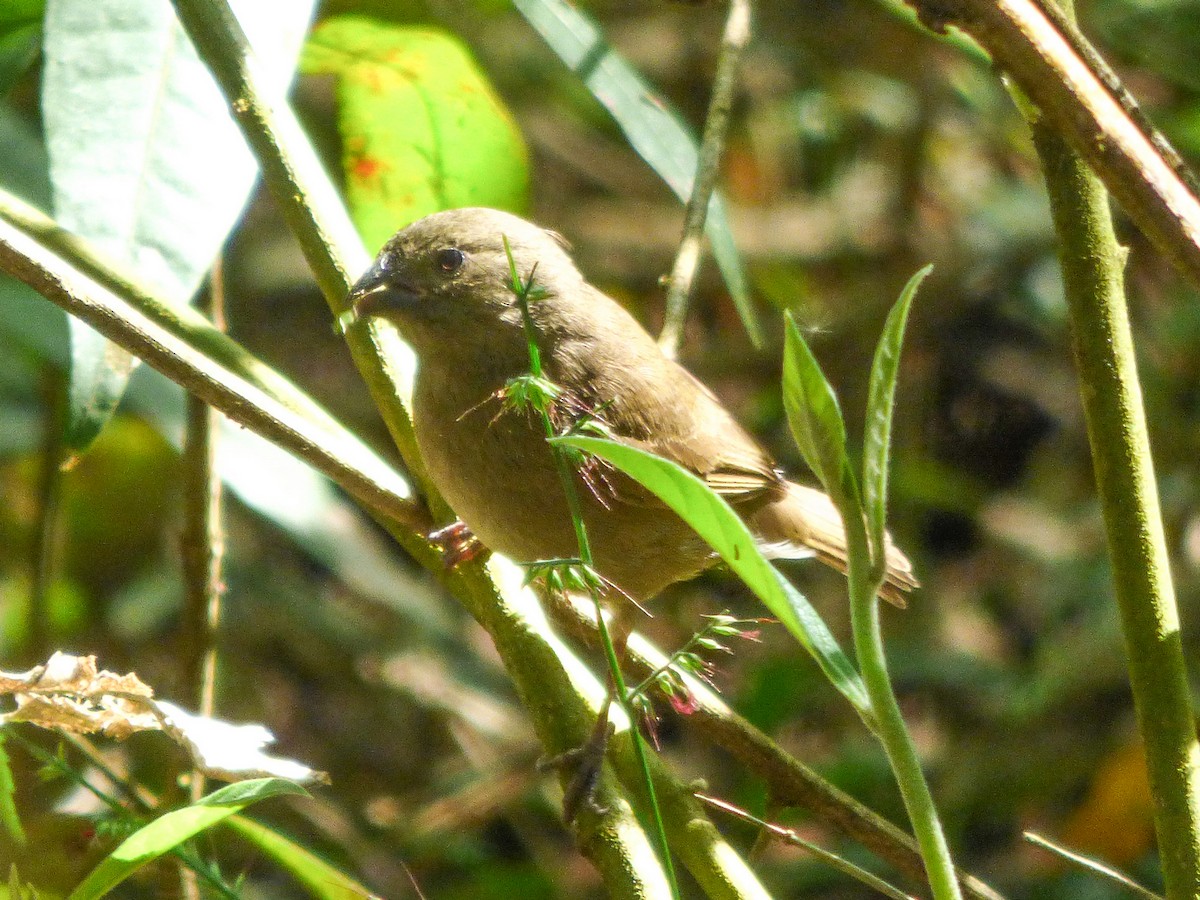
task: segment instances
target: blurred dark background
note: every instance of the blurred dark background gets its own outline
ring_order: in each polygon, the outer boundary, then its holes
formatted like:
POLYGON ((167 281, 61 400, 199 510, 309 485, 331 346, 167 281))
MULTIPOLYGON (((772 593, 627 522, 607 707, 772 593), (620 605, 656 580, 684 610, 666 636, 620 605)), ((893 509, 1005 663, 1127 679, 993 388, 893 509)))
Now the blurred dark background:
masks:
MULTIPOLYGON (((893 670, 959 862, 1013 897, 1106 898, 1118 892, 1022 843, 1022 830, 1038 830, 1159 886, 1145 786, 1046 203, 1027 131, 993 70, 865 0, 760 4, 743 68, 721 184, 769 343, 752 348, 713 265, 703 268, 680 356, 796 475, 804 471, 784 421, 779 388, 782 309, 794 312, 837 391, 857 442, 875 339, 903 283, 926 261, 936 265, 916 301, 903 360, 896 421, 891 528, 924 582, 907 611, 884 611, 893 670)), ((598 880, 557 820, 557 787, 533 770, 538 747, 482 630, 364 519, 332 522, 326 507, 298 508, 338 535, 311 537, 231 495, 228 505, 227 597, 218 710, 226 719, 267 723, 283 752, 333 775, 313 802, 273 805, 263 815, 387 897, 412 896, 410 873, 428 897, 575 897, 598 893, 598 880)), ((327 3, 321 14, 352 11, 441 26, 463 38, 515 116, 531 151, 530 217, 565 234, 584 273, 656 329, 683 211, 677 201, 627 144, 610 118, 516 12, 497 2, 327 3)), ((140 373, 124 410, 62 483, 48 595, 50 618, 36 648, 95 653, 113 671, 135 670, 163 696, 187 704, 177 693, 180 501, 178 456, 151 415, 159 383, 140 373)), ((1195 653, 1200 524, 1196 514, 1200 433, 1200 303, 1118 211, 1118 228, 1129 249, 1130 304, 1187 649, 1195 653)), ((382 452, 395 454, 273 202, 258 195, 230 243, 226 267, 230 334, 297 382, 382 452)), ((0 669, 17 670, 39 661, 26 617, 44 508, 43 448, 53 444, 64 331, 48 303, 11 304, 0 344, 0 669)), ((778 628, 720 661, 719 685, 732 705, 837 784, 898 823, 904 813, 881 751, 844 702, 778 628)), ((1200 154, 1200 7, 1194 2, 1104 0, 1081 7, 1082 24, 1187 159, 1200 154)), ((704 119, 725 7, 602 0, 587 5, 613 43, 698 130, 704 119)), ((68 784, 38 781, 32 760, 10 745, 27 827, 46 851, 22 864, 25 879, 66 890, 105 847, 71 812, 68 784)), ((717 572, 670 591, 642 624, 666 649, 682 643, 706 613, 760 614, 750 595, 717 572)), ((764 788, 663 705, 662 749, 684 775, 706 777, 712 791, 764 814, 764 788)), ((868 892, 795 850, 768 844, 755 863, 778 897, 849 898, 868 892)), ((311 76, 297 84, 295 103, 337 169, 332 82, 311 76)), ((789 571, 841 637, 847 633, 845 582, 815 565, 797 564, 789 571)), ((164 740, 145 735, 110 751, 150 786, 167 786, 177 760, 164 740)), ((290 896, 294 890, 251 852, 227 851, 226 871, 245 874, 247 896, 290 896)), ((10 87, 10 115, 37 134, 37 64, 10 87)), ((867 861, 798 810, 769 810, 805 835, 867 861)), ((127 896, 156 896, 166 883, 147 876, 127 896)), ((756 834, 730 823, 731 839, 748 850, 756 834)))

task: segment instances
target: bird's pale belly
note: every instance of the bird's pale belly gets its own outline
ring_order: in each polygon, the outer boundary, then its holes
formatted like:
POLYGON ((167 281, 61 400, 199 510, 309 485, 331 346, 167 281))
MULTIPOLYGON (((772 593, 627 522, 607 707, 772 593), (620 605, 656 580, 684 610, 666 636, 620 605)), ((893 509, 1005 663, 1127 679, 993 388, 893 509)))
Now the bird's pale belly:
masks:
MULTIPOLYGON (((500 410, 499 401, 489 401, 464 413, 452 414, 444 396, 434 399, 424 396, 418 384, 414 413, 417 440, 431 479, 459 517, 487 547, 520 562, 577 556, 579 551, 560 478, 539 420, 522 411, 500 410)), ((598 571, 637 600, 649 599, 668 584, 692 576, 713 562, 711 551, 670 511, 655 504, 631 504, 607 495, 602 500, 580 477, 575 479, 598 571)))

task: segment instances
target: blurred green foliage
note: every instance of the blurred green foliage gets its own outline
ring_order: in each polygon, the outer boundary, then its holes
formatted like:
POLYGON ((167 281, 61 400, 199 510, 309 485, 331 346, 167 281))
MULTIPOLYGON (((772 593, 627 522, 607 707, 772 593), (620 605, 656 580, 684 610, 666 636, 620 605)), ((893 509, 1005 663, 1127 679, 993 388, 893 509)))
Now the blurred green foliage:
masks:
MULTIPOLYGON (((805 4, 761 3, 743 72, 722 181, 734 233, 773 345, 753 353, 714 267, 703 270, 681 355, 794 473, 804 471, 788 435, 779 389, 782 328, 774 310, 791 309, 846 409, 864 409, 871 353, 890 304, 914 269, 935 262, 910 318, 896 409, 890 524, 925 585, 905 611, 884 610, 894 673, 960 862, 1015 898, 1116 898, 1120 893, 1021 844, 1022 829, 1042 830, 1158 886, 1143 785, 1137 781, 1135 731, 1045 201, 1025 129, 992 72, 862 0, 824 0, 805 4)), ((327 544, 320 558, 269 515, 229 500, 227 598, 217 710, 229 720, 266 722, 283 751, 333 775, 314 803, 264 805, 263 819, 386 897, 411 896, 411 876, 428 896, 594 896, 598 881, 556 819, 556 792, 532 768, 538 750, 480 629, 394 550, 405 604, 388 605, 344 576, 367 543, 327 544), (405 611, 421 605, 438 613, 427 622, 405 611)), ((65 350, 62 316, 4 285, 0 302, 0 670, 25 669, 56 647, 97 653, 110 670, 131 670, 183 705, 177 655, 179 500, 173 429, 150 419, 134 393, 90 454, 68 473, 48 465, 65 350), (49 588, 33 603, 40 546, 51 547, 49 588), (46 483, 61 478, 60 501, 44 541, 46 483), (28 626, 31 603, 47 617, 37 641, 28 626)), ((373 3, 337 0, 322 12, 390 16, 400 29, 436 29, 470 49, 452 64, 490 86, 517 124, 495 149, 498 181, 517 186, 527 165, 530 216, 568 236, 587 275, 654 326, 683 215, 676 199, 629 146, 603 108, 514 11, 495 2, 373 3)), ((1200 556, 1200 310, 1196 295, 1117 213, 1128 246, 1132 312, 1188 653, 1196 659, 1200 556)), ((272 202, 259 196, 228 247, 229 318, 232 335, 291 376, 381 449, 389 443, 272 202)), ((849 708, 778 628, 720 663, 719 682, 729 702, 836 783, 897 822, 903 813, 881 754, 849 708)), ((1191 3, 1109 0, 1080 9, 1083 26, 1186 155, 1200 156, 1200 88, 1192 64, 1200 22, 1191 3)), ((704 115, 724 8, 599 0, 588 5, 610 42, 698 128, 704 115)), ((40 854, 21 853, 0 834, 0 863, 18 860, 21 877, 48 891, 64 893, 116 839, 94 825, 102 811, 62 778, 39 779, 36 761, 9 742, 21 821, 40 854)), ((35 50, 10 67, 6 47, 37 15, 0 19, 1 181, 37 196, 39 66, 35 50)), ((667 711, 659 729, 665 755, 717 792, 838 846, 839 840, 798 811, 775 811, 756 780, 667 711)), ((679 646, 709 612, 759 613, 744 589, 713 572, 662 597, 641 626, 663 647, 679 646)), ((767 845, 755 863, 779 896, 856 898, 867 894, 789 849, 767 845)), ((294 96, 332 166, 350 151, 330 78, 306 75, 294 96)), ((294 896, 297 889, 244 843, 215 839, 209 847, 250 896, 294 896)), ((175 790, 161 741, 102 745, 109 762, 166 791, 175 790)), ((836 574, 798 563, 788 572, 845 640, 845 582, 836 574)), ((157 896, 179 889, 175 871, 162 865, 131 879, 121 896, 157 896)), ((404 216, 392 210, 371 221, 380 241, 404 216)), ((734 843, 748 850, 756 835, 731 825, 734 843)))

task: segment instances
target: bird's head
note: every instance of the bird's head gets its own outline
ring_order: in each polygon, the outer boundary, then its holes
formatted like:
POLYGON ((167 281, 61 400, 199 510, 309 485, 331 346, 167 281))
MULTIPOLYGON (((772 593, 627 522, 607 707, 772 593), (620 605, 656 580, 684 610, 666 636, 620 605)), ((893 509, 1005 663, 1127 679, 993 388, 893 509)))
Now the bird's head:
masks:
POLYGON ((428 339, 444 342, 481 330, 496 335, 496 330, 522 327, 504 241, 510 246, 518 276, 524 283, 531 273, 542 302, 571 294, 582 281, 559 236, 511 214, 484 208, 461 208, 429 215, 399 231, 386 243, 373 264, 355 284, 348 298, 354 320, 374 316, 387 317, 419 350, 428 339))

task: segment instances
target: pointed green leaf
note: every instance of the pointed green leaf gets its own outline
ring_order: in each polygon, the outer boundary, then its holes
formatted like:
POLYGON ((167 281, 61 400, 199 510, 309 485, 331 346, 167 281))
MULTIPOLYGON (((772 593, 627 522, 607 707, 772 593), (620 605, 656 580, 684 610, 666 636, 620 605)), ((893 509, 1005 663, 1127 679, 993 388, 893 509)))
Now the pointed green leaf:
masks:
POLYGON ((134 357, 116 345, 109 342, 84 323, 71 317, 68 324, 70 335, 70 376, 68 388, 68 412, 64 442, 67 447, 79 453, 87 449, 111 418, 119 403, 136 362, 134 357))
POLYGON ((860 677, 815 609, 763 556, 747 526, 730 506, 700 479, 676 464, 634 447, 601 438, 572 436, 555 439, 557 444, 576 448, 606 460, 652 492, 695 530, 762 601, 812 656, 830 681, 861 713, 869 710, 869 702, 860 677))
MULTIPOLYGON (((112 258, 128 263, 171 302, 188 303, 240 214, 255 179, 256 166, 211 77, 179 25, 170 4, 149 0, 48 0, 45 13, 42 103, 56 218, 66 229, 89 238, 112 258)), ((67 440, 71 448, 82 452, 105 424, 121 397, 136 361, 79 323, 73 321, 67 440)), ((263 66, 279 78, 291 72, 312 2, 287 3, 282 11, 250 0, 238 0, 236 10, 263 66)))
POLYGON ((290 838, 272 829, 239 815, 233 815, 225 821, 225 825, 233 829, 273 859, 296 878, 308 891, 310 895, 321 900, 363 900, 372 896, 368 889, 290 838))
POLYGON ((342 139, 346 194, 352 217, 369 250, 375 251, 399 228, 437 210, 465 206, 491 206, 522 213, 527 204, 529 180, 527 149, 516 123, 464 45, 455 37, 440 30, 381 22, 364 16, 346 15, 329 18, 316 28, 305 49, 301 68, 308 73, 338 76, 338 126, 342 139))
POLYGON ((836 396, 790 314, 787 318, 783 372, 783 397, 789 425, 803 457, 841 510, 845 493, 843 485, 848 466, 845 425, 836 396))
POLYGON ((283 779, 266 778, 225 786, 192 805, 165 814, 136 831, 109 854, 70 895, 69 900, 90 900, 101 897, 143 865, 163 855, 197 834, 226 819, 252 803, 278 795, 309 796, 304 789, 283 779))
MULTIPOLYGON (((636 70, 609 46, 596 24, 566 0, 514 0, 515 6, 567 66, 582 78, 590 91, 611 114, 635 150, 666 183, 677 196, 685 202, 691 193, 698 162, 698 144, 682 121, 661 96, 655 94, 636 70)), ((710 200, 705 229, 715 259, 746 330, 756 347, 762 344, 762 331, 751 303, 744 271, 731 233, 723 201, 715 192, 710 200)))
POLYGON ((932 269, 932 265, 926 265, 911 277, 889 314, 877 346, 871 371, 864 440, 862 490, 873 555, 878 569, 885 564, 883 552, 884 543, 892 418, 902 343, 910 308, 920 285, 932 269))

